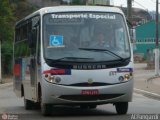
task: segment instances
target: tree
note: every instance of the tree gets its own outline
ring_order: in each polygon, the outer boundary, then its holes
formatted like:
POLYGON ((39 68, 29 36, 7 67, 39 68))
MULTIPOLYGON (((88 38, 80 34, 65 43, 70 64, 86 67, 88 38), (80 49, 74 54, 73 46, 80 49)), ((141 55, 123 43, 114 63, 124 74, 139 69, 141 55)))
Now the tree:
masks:
POLYGON ((25 0, 15 0, 14 2, 15 10, 13 11, 15 16, 16 16, 16 21, 17 21, 23 18, 28 15, 34 11, 38 9, 39 8, 35 6, 31 4, 30 4, 25 0))
POLYGON ((8 1, 4 0, 0 0, 0 39, 3 43, 3 41, 14 39, 12 38, 13 36, 13 28, 14 18, 12 12, 12 10, 10 6, 8 1))
POLYGON ((14 18, 12 12, 12 6, 10 5, 8 0, 0 0, 0 40, 2 44, 2 56, 1 54, 2 58, 2 69, 3 73, 7 74, 10 73, 11 73, 11 69, 12 57, 12 42, 14 38, 14 30, 13 25, 15 21, 14 22, 14 18))
POLYGON ((2 70, 3 74, 7 74, 7 75, 12 73, 12 62, 13 48, 14 32, 15 21, 19 21, 17 20, 21 19, 30 13, 36 10, 37 9, 36 7, 31 5, 25 0, 0 0, 0 40, 2 43, 2 70), (17 17, 14 17, 15 16, 17 17))

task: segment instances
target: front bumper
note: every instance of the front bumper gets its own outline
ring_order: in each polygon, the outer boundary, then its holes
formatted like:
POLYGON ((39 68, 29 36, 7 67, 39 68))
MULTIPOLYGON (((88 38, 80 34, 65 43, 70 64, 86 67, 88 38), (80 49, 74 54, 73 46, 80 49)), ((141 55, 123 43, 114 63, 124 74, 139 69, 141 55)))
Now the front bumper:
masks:
POLYGON ((119 102, 129 102, 132 100, 133 84, 133 80, 129 80, 129 81, 124 83, 112 85, 103 86, 95 87, 76 87, 57 85, 53 84, 48 82, 44 80, 42 85, 42 102, 48 104, 54 104, 58 105, 67 104, 83 104, 88 103, 101 104, 119 102), (81 94, 82 90, 98 90, 99 94, 97 95, 83 95, 81 94))

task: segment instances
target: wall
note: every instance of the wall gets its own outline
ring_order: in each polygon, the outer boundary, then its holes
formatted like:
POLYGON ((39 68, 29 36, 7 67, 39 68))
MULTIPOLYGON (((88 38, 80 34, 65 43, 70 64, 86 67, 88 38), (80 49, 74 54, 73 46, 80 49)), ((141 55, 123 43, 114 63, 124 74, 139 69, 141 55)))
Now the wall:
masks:
MULTIPOLYGON (((134 50, 135 55, 137 53, 144 53, 144 57, 145 59, 147 58, 146 54, 147 56, 147 49, 151 49, 153 51, 155 48, 155 36, 156 28, 155 21, 153 20, 151 21, 136 27, 136 50, 134 50)), ((160 36, 160 31, 159 32, 159 38, 160 36)), ((160 30, 160 25, 159 24, 159 28, 160 30)))

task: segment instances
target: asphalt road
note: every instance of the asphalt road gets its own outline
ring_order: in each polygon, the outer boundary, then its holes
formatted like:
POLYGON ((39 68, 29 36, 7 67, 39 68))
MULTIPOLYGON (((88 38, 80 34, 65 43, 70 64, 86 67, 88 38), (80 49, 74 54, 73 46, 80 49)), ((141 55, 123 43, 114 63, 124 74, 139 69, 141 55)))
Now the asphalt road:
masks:
MULTIPOLYGON (((53 119, 58 120, 83 120, 81 119, 88 120, 129 120, 136 114, 160 114, 160 101, 155 100, 150 98, 145 97, 139 94, 134 94, 133 98, 133 102, 130 103, 129 106, 128 114, 126 115, 121 115, 121 116, 116 114, 115 107, 112 105, 111 104, 103 105, 98 106, 97 109, 91 110, 87 110, 81 109, 77 107, 59 107, 53 108, 53 113, 51 116, 47 117, 42 116, 40 110, 25 110, 24 107, 23 102, 23 98, 17 98, 14 92, 12 87, 6 87, 4 88, 0 88, 0 120, 1 120, 2 116, 5 113, 9 115, 11 116, 9 117, 17 117, 17 120, 49 120, 53 119)), ((160 120, 160 115, 159 118, 160 120)))

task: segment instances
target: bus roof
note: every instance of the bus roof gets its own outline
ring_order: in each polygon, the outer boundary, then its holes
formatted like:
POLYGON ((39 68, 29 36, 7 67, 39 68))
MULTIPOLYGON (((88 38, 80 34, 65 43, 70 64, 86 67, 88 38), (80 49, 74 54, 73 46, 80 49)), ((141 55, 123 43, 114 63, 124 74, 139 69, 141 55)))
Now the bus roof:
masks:
POLYGON ((41 15, 48 13, 59 12, 77 12, 84 11, 88 12, 86 11, 93 12, 108 12, 115 13, 119 13, 124 15, 122 11, 121 9, 120 11, 120 9, 116 7, 106 6, 54 6, 52 7, 46 7, 42 8, 27 16, 18 22, 17 23, 16 25, 23 21, 32 17, 38 14, 42 14, 41 15))
POLYGON ((57 6, 53 7, 46 7, 39 10, 41 12, 45 11, 43 10, 48 10, 48 12, 64 12, 79 11, 97 11, 101 12, 99 11, 108 12, 115 12, 122 13, 122 11, 118 8, 114 7, 102 6, 57 6))

